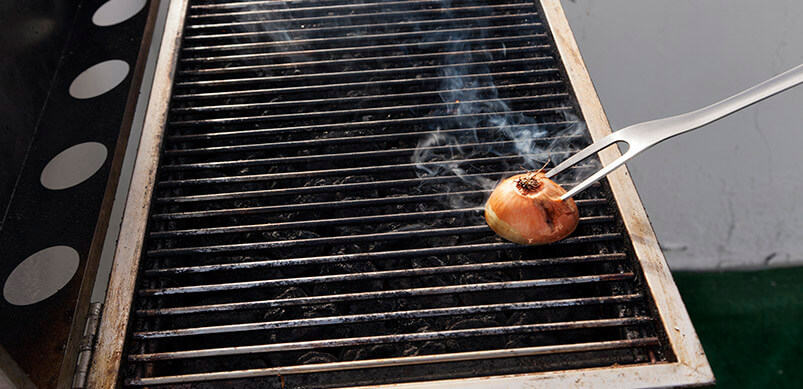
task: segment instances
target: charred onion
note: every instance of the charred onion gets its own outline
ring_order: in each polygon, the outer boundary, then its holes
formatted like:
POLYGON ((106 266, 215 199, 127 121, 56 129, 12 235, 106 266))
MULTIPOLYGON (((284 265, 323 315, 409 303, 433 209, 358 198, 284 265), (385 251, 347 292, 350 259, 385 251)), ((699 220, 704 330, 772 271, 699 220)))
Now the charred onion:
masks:
POLYGON ((573 199, 561 200, 560 196, 567 192, 556 183, 546 177, 542 170, 514 176, 504 180, 493 190, 485 206, 485 220, 492 230, 505 239, 519 244, 542 244, 554 242, 565 238, 575 230, 579 219, 578 209, 573 199))

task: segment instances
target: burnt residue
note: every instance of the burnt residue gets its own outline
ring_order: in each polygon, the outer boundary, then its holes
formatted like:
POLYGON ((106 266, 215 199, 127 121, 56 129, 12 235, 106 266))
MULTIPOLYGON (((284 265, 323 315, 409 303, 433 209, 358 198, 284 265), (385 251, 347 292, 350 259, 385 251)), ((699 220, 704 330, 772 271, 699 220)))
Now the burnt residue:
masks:
MULTIPOLYGON (((584 146, 588 139, 543 24, 529 1, 473 0, 451 2, 420 0, 357 3, 323 0, 319 2, 267 2, 238 7, 191 1, 140 277, 128 339, 125 377, 131 384, 147 384, 154 377, 308 365, 653 337, 655 332, 636 261, 631 261, 610 194, 598 183, 577 197, 581 223, 572 236, 553 245, 524 247, 502 241, 483 223, 482 210, 490 185, 527 167, 538 168, 546 160, 532 155, 541 152, 566 153, 584 146), (590 326, 566 325, 584 321, 609 324, 590 326), (200 356, 195 351, 214 349, 215 356, 200 356), (634 322, 606 322, 640 317, 634 322)), ((600 351, 255 378, 251 380, 194 384, 199 387, 314 387, 382 383, 492 375, 651 362, 647 346, 600 351)))

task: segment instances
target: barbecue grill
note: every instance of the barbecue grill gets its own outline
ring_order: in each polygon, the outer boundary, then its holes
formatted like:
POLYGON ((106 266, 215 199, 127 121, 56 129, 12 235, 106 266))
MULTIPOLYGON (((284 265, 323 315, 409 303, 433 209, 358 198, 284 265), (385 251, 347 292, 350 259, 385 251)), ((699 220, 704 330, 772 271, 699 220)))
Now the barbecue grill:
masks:
MULTIPOLYGON (((576 197, 581 214, 580 226, 569 238, 551 245, 528 247, 502 241, 483 223, 482 204, 496 181, 542 162, 560 160, 610 131, 558 1, 487 0, 281 1, 178 0, 171 2, 161 50, 89 378, 90 387, 134 386, 227 387, 334 387, 372 385, 490 387, 573 385, 676 386, 711 384, 714 379, 627 171, 623 168, 576 197)), ((588 166, 614 160, 620 151, 609 148, 588 166)))

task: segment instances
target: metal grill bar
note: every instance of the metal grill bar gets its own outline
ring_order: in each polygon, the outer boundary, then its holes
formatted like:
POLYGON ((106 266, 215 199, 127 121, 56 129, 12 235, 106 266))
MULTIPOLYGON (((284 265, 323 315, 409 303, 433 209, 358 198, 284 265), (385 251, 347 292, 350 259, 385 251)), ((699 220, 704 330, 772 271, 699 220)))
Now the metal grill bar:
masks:
MULTIPOLYGON (((210 211, 182 212, 177 213, 155 214, 151 217, 156 220, 173 220, 200 217, 210 217, 230 215, 243 215, 281 212, 285 213, 307 211, 316 211, 336 209, 346 209, 356 207, 372 207, 384 205, 395 205, 409 203, 420 203, 445 200, 450 197, 469 198, 474 198, 488 194, 490 190, 455 192, 408 196, 336 201, 270 206, 229 209, 210 211)), ((575 200, 579 207, 593 206, 606 204, 607 200, 603 198, 575 200)), ((180 233, 180 231, 159 231, 150 233, 152 237, 164 237, 174 233, 180 233)), ((203 234, 204 229, 199 229, 197 234, 203 234)), ((250 226, 242 226, 241 228, 250 228, 250 226)))
MULTIPOLYGON (((382 74, 408 74, 412 71, 422 72, 429 70, 440 70, 445 66, 421 66, 412 68, 406 67, 375 70, 357 70, 346 72, 336 72, 275 76, 249 77, 231 78, 214 80, 186 81, 175 84, 180 87, 204 86, 209 85, 216 86, 246 84, 259 81, 263 82, 286 81, 306 81, 318 78, 331 79, 333 75, 338 77, 357 76, 376 76, 382 74)), ((468 62, 445 67, 458 69, 492 65, 505 65, 518 64, 525 65, 541 61, 549 61, 553 57, 534 57, 530 58, 519 58, 507 60, 468 62)), ((534 86, 555 84, 564 85, 560 81, 548 81, 539 83, 521 84, 534 86)), ((191 109, 197 107, 181 107, 172 109, 173 112, 192 112, 191 109)), ((489 87, 481 87, 479 88, 470 88, 456 89, 450 91, 464 91, 483 90, 489 87)), ((558 72, 556 68, 539 70, 544 73, 558 72)), ((412 94, 406 93, 378 96, 376 97, 391 96, 407 96, 412 94)), ((414 93, 450 92, 448 90, 440 91, 423 91, 414 93)), ((304 101, 332 101, 328 99, 318 99, 316 100, 301 100, 304 101)), ((342 100, 333 100, 337 103, 342 100)), ((363 98, 368 96, 358 96, 363 98)))
MULTIPOLYGON (((202 266, 196 266, 184 271, 173 271, 177 274, 182 273, 203 272, 265 267, 300 266, 314 264, 338 263, 370 259, 377 260, 385 258, 401 258, 411 256, 433 254, 451 254, 465 252, 472 250, 482 251, 487 250, 519 248, 514 244, 493 243, 487 244, 452 246, 436 249, 414 249, 371 253, 374 255, 358 254, 346 254, 330 256, 300 258, 296 258, 292 261, 285 260, 258 261, 246 263, 223 264, 202 266)), ((571 245, 618 240, 622 238, 620 234, 603 234, 571 237, 549 245, 553 246, 571 245)), ((152 257, 196 253, 193 249, 164 249, 162 250, 154 250, 155 253, 149 253, 152 257)))
MULTIPOLYGON (((493 157, 447 160, 435 162, 389 165, 367 166, 343 169, 334 169, 303 171, 254 175, 236 176, 202 179, 195 179, 164 181, 160 181, 159 185, 166 187, 215 184, 250 183, 269 180, 274 181, 289 179, 322 177, 331 176, 361 175, 372 173, 388 173, 413 172, 415 168, 429 168, 461 163, 484 164, 496 162, 519 160, 529 157, 547 159, 549 155, 539 154, 533 155, 527 154, 495 156, 493 157)), ((204 164, 203 168, 214 167, 214 168, 265 165, 276 165, 292 163, 286 160, 297 157, 287 157, 273 160, 265 159, 238 161, 229 161, 219 164, 212 163, 204 164)), ((378 155, 386 157, 406 156, 411 154, 400 150, 396 152, 357 153, 345 155, 343 159, 357 159, 363 156, 374 157, 378 155)), ((296 160, 306 163, 317 161, 301 157, 296 160)), ((326 161, 337 161, 341 158, 320 158, 326 161)), ((574 169, 584 169, 589 166, 585 165, 574 169)), ((439 150, 450 148, 437 148, 439 150)))
MULTIPOLYGON (((305 56, 317 54, 325 54, 359 52, 369 52, 374 53, 389 49, 393 51, 406 48, 420 48, 437 49, 440 47, 451 47, 455 45, 455 41, 437 41, 422 43, 383 45, 317 49, 295 50, 282 53, 270 52, 201 57, 192 57, 182 58, 181 61, 190 63, 194 62, 211 63, 218 62, 241 61, 272 58, 286 58, 289 56, 305 56)), ((507 44, 517 42, 528 42, 545 39, 547 34, 534 34, 513 37, 491 38, 482 38, 461 40, 460 43, 498 43, 503 42, 507 44)))
MULTIPOLYGON (((499 130, 499 127, 479 127, 470 129, 459 129, 398 133, 374 135, 368 135, 360 137, 345 137, 305 140, 300 140, 241 145, 247 147, 258 145, 260 150, 289 149, 300 147, 317 147, 361 143, 366 143, 399 140, 406 138, 416 138, 429 135, 452 135, 482 133, 491 130, 499 130)), ((264 163, 263 159, 249 159, 247 160, 237 160, 214 162, 166 165, 162 168, 167 171, 178 170, 204 169, 249 166, 264 163)), ((582 139, 580 135, 569 135, 560 137, 545 137, 531 140, 535 143, 545 143, 557 141, 569 141, 582 139)), ((533 125, 511 125, 504 128, 511 129, 519 129, 537 127, 533 125)), ((182 136, 176 136, 172 138, 179 138, 182 136)), ((167 153, 174 150, 166 150, 167 153)))
MULTIPOLYGON (((325 103, 330 104, 344 102, 360 102, 366 100, 383 99, 396 99, 435 96, 436 92, 411 92, 405 93, 372 95, 372 94, 342 98, 331 99, 297 100, 218 105, 197 105, 189 107, 178 107, 171 110, 176 113, 186 113, 223 111, 264 108, 275 108, 305 106, 317 103, 325 103)), ((543 81, 539 82, 522 83, 503 86, 495 91, 510 91, 526 87, 534 88, 553 88, 561 84, 557 81, 543 81)), ((557 69, 546 69, 530 70, 515 72, 495 73, 483 73, 479 76, 509 75, 524 74, 528 75, 557 73, 557 69)), ((280 88, 278 89, 266 89, 239 91, 232 91, 231 93, 247 92, 248 94, 239 97, 255 96, 278 90, 285 92, 293 92, 305 90, 288 90, 292 88, 280 88)), ((419 83, 425 81, 451 79, 455 77, 435 77, 433 78, 417 78, 406 80, 388 80, 389 84, 419 83)), ((493 90, 492 86, 437 91, 438 93, 471 92, 477 92, 493 90)), ((352 84, 330 84, 327 86, 338 87, 344 86, 348 87, 356 85, 352 84)), ((383 86, 386 82, 373 82, 371 86, 383 86)), ((464 100, 479 102, 479 98, 474 100, 464 100)))
POLYGON ((351 302, 363 300, 374 300, 404 297, 416 297, 440 295, 447 295, 453 293, 468 293, 522 289, 540 286, 569 285, 573 283, 559 283, 548 285, 538 280, 533 281, 517 281, 470 284, 463 285, 396 290, 319 296, 291 299, 285 299, 240 303, 233 303, 202 306, 143 310, 137 313, 143 316, 156 316, 186 314, 196 314, 244 310, 267 309, 279 307, 322 304, 337 302, 351 302))
MULTIPOLYGON (((440 0, 407 0, 405 1, 396 1, 374 2, 347 4, 337 4, 321 6, 305 7, 288 7, 284 8, 276 7, 253 9, 254 5, 277 5, 276 3, 270 4, 270 2, 244 2, 244 4, 237 3, 235 8, 246 7, 251 7, 252 9, 245 11, 221 12, 216 13, 212 12, 199 14, 191 14, 188 18, 193 19, 211 18, 222 17, 256 15, 268 13, 287 13, 307 11, 350 11, 363 8, 385 8, 381 10, 386 12, 388 7, 407 6, 415 4, 432 5, 442 5, 445 3, 440 0)), ((233 4, 222 8, 232 8, 233 4)), ((293 2, 285 2, 281 5, 286 5, 293 2)), ((212 8, 220 8, 222 7, 206 7, 207 9, 212 8)), ((197 5, 191 8, 196 9, 197 5)))
MULTIPOLYGON (((168 139, 177 141, 206 140, 224 139, 244 137, 253 137, 265 135, 280 134, 285 134, 287 129, 291 132, 299 132, 303 129, 314 130, 316 127, 289 127, 291 128, 278 128, 215 132, 211 133, 170 135, 168 139)), ((536 125, 540 128, 547 129, 558 127, 568 128, 577 125, 578 121, 566 121, 538 122, 533 124, 519 125, 510 125, 506 128, 514 129, 536 125)), ((482 131, 490 129, 498 129, 498 127, 489 127, 466 128, 457 128, 443 131, 462 131, 475 129, 482 131)), ((406 133, 414 134, 410 132, 392 132, 390 133, 382 133, 375 136, 394 136, 406 133)), ((469 117, 477 117, 488 116, 484 114, 478 114, 474 115, 463 115, 469 117)), ((422 131, 417 133, 423 135, 432 134, 432 131, 422 131)), ((413 117, 408 119, 398 119, 399 121, 406 122, 414 121, 413 117)), ((450 118, 454 116, 450 115, 448 116, 438 116, 441 118, 450 118)), ((378 121, 380 125, 391 121, 378 121)), ((545 137, 555 139, 562 137, 545 137)), ((328 140, 325 138, 320 140, 324 142, 328 140)))
MULTIPOLYGON (((474 114, 459 114, 439 115, 423 117, 402 118, 386 120, 372 120, 357 122, 329 124, 324 124, 316 126, 296 126, 265 128, 261 128, 249 130, 227 131, 213 133, 185 134, 204 137, 213 136, 234 136, 281 135, 302 132, 318 132, 340 130, 352 130, 367 127, 380 127, 388 125, 395 125, 399 126, 407 124, 419 124, 459 118, 468 119, 493 117, 495 113, 476 113, 474 114)), ((509 111, 505 112, 506 115, 533 115, 556 112, 557 113, 567 111, 571 108, 565 107, 561 110, 554 109, 544 110, 537 109, 509 111)), ((555 124, 555 122, 546 122, 544 123, 536 122, 532 124, 538 126, 555 124)))
POLYGON ((197 199, 202 198, 207 200, 215 198, 219 199, 223 196, 222 198, 230 199, 239 196, 235 198, 257 197, 277 195, 286 195, 339 192, 344 191, 353 191, 379 188, 392 187, 420 183, 422 180, 428 183, 433 184, 462 182, 467 177, 471 178, 478 177, 492 177, 518 173, 517 171, 508 171, 510 172, 492 173, 481 173, 466 175, 462 177, 452 176, 442 176, 418 178, 365 182, 343 184, 325 185, 309 187, 298 187, 229 193, 192 196, 186 196, 185 199, 191 197, 197 199))
POLYGON ((472 208, 405 213, 374 216, 346 217, 342 218, 286 222, 239 226, 224 227, 153 232, 148 235, 153 238, 164 238, 218 234, 225 233, 239 233, 310 227, 319 226, 331 226, 357 224, 376 222, 392 221, 437 219, 443 217, 452 217, 463 216, 467 214, 478 214, 482 212, 483 208, 472 208))
MULTIPOLYGON (((411 171, 410 167, 447 166, 451 163, 473 163, 496 162, 508 160, 515 160, 527 157, 541 157, 545 160, 549 155, 538 154, 534 155, 518 155, 468 159, 464 160, 448 160, 423 164, 380 165, 345 169, 334 169, 310 171, 301 171, 289 173, 281 173, 225 177, 201 179, 176 180, 159 182, 159 186, 170 187, 215 184, 248 183, 269 180, 277 180, 297 178, 306 178, 344 174, 360 174, 368 172, 392 172, 396 171, 403 172, 411 171)), ((264 159, 230 162, 226 165, 219 165, 215 167, 224 167, 254 165, 282 164, 293 163, 286 161, 291 159, 295 162, 308 163, 322 161, 331 161, 341 159, 336 157, 326 158, 322 154, 319 158, 313 159, 302 157, 291 157, 271 159, 264 159)), ((343 155, 343 159, 355 159, 365 156, 374 157, 378 154, 385 157, 398 156, 405 156, 410 154, 399 151, 385 155, 381 153, 367 153, 355 155, 351 154, 343 155)), ((587 169, 587 164, 574 169, 587 169)), ((284 188, 289 191, 296 188, 284 188)), ((388 181, 395 182, 400 180, 388 181)))
MULTIPOLYGON (((482 283, 448 286, 417 288, 371 292, 350 293, 308 297, 267 300, 183 307, 138 310, 136 314, 144 316, 153 316, 206 313, 254 309, 265 309, 292 306, 313 305, 349 301, 370 300, 452 294, 456 293, 527 288, 534 286, 533 282, 542 282, 543 280, 517 281, 482 283)), ((477 270, 496 270, 518 266, 529 267, 610 261, 620 261, 626 257, 622 254, 600 254, 585 256, 555 258, 497 263, 487 263, 479 264, 477 270)), ((196 273, 200 270, 209 271, 217 270, 200 267, 188 267, 171 269, 152 269, 145 272, 147 276, 196 273)), ((240 269, 255 269, 252 267, 240 267, 240 269)))
MULTIPOLYGON (((377 292, 369 292, 341 295, 329 295, 304 298, 240 304, 223 304, 215 307, 225 307, 229 310, 248 308, 250 309, 282 306, 299 305, 299 301, 310 303, 336 302, 397 297, 408 297, 440 294, 474 292, 494 290, 520 289, 538 287, 628 280, 633 277, 632 272, 594 276, 582 276, 565 278, 471 284, 377 292)), ((226 290, 237 290, 299 285, 308 283, 327 282, 344 282, 358 280, 417 276, 428 275, 486 271, 509 269, 519 266, 523 268, 556 264, 556 260, 532 260, 453 266, 442 268, 424 268, 418 269, 302 278, 219 285, 212 285, 154 290, 144 290, 140 293, 145 296, 153 296, 192 293, 199 293, 226 290)), ((612 258, 601 256, 583 257, 590 261, 612 260, 612 258)), ((581 263, 570 259, 567 263, 581 263)), ((188 313, 184 309, 181 313, 188 313)))
MULTIPOLYGON (((423 220, 465 216, 472 214, 479 215, 485 210, 481 207, 474 207, 470 208, 393 214, 375 216, 344 217, 340 218, 285 222, 225 227, 162 231, 152 232, 148 235, 153 238, 164 238, 189 237, 204 235, 269 231, 298 228, 334 226, 342 225, 363 224, 378 222, 393 222, 413 220, 423 220)), ((585 224, 610 222, 614 220, 612 216, 597 216, 581 217, 579 223, 585 224)))
POLYGON ((552 323, 498 327, 432 332, 352 338, 264 345, 197 350, 133 355, 128 356, 130 361, 144 362, 160 360, 166 360, 260 353, 335 347, 348 347, 389 343, 415 342, 481 336, 495 336, 539 332, 548 331, 560 331, 606 327, 635 326, 650 322, 653 319, 646 317, 629 317, 631 318, 609 319, 552 323))
MULTIPOLYGON (((290 45, 295 46, 300 44, 323 43, 335 43, 368 40, 374 40, 382 38, 388 39, 387 34, 370 34, 368 35, 363 35, 336 37, 316 38, 296 39, 284 41, 273 41, 225 44, 202 46, 192 46, 183 48, 184 52, 231 51, 259 48, 273 48, 290 45)), ((463 28, 458 28, 429 31, 412 31, 395 34, 394 39, 411 36, 424 36, 435 35, 442 36, 449 33, 477 33, 510 29, 514 29, 517 31, 523 31, 529 27, 533 29, 542 26, 538 23, 525 23, 521 24, 515 24, 492 26, 469 29, 463 28)))
POLYGON ((169 249, 159 249, 148 251, 147 256, 163 256, 230 252, 286 248, 298 246, 315 245, 346 244, 350 243, 419 238, 457 234, 466 234, 487 233, 491 230, 484 225, 482 226, 436 228, 412 231, 403 231, 335 237, 302 239, 267 242, 249 243, 169 249))
MULTIPOLYGON (((322 111, 310 113, 306 112, 286 114, 232 117, 194 120, 178 121, 171 123, 177 126, 196 126, 212 124, 223 124, 260 122, 265 122, 279 120, 296 120, 304 118, 323 117, 330 117, 336 115, 348 114, 352 115, 356 112, 353 110, 344 110, 322 111)), ((458 105, 455 103, 472 103, 477 104, 493 102, 496 99, 478 99, 463 101, 408 105, 402 105, 390 108, 382 107, 363 108, 359 111, 366 114, 376 112, 385 112, 389 113, 448 107, 458 105)), ((565 93, 557 93, 553 94, 544 94, 536 97, 526 96, 507 98, 511 102, 517 102, 524 101, 537 102, 564 99, 569 95, 565 93)), ((570 109, 567 107, 556 107, 554 108, 544 108, 537 110, 542 112, 559 111, 570 109)), ((486 112, 490 114, 505 115, 504 111, 499 112, 486 112)), ((524 71, 522 72, 510 72, 513 73, 530 73, 530 71, 524 71)), ((406 80, 393 80, 393 82, 398 81, 408 81, 406 80)))
MULTIPOLYGON (((476 11, 509 10, 521 9, 523 4, 502 4, 498 5, 490 5, 467 7, 460 7, 396 11, 373 13, 362 13, 343 15, 324 16, 301 18, 292 18, 293 24, 335 21, 345 19, 361 18, 390 19, 394 16, 399 16, 407 18, 424 14, 444 14, 456 12, 476 11)), ((243 26, 251 26, 256 25, 260 27, 271 27, 275 25, 282 26, 282 23, 287 23, 291 19, 262 20, 235 22, 200 24, 193 24, 185 26, 185 29, 190 30, 216 29, 243 26)))
POLYGON ((627 294, 629 295, 580 298, 497 304, 467 306, 378 313, 301 319, 256 323, 237 324, 195 328, 188 328, 168 330, 139 332, 134 333, 134 337, 138 339, 151 339, 227 333, 315 326, 336 325, 351 323, 360 323, 373 321, 406 320, 431 317, 465 315, 510 311, 565 307, 572 307, 603 304, 619 304, 634 301, 642 298, 641 294, 627 294))
MULTIPOLYGON (((331 99, 297 100, 219 105, 198 105, 172 108, 170 112, 179 113, 212 112, 266 108, 274 108, 304 106, 317 103, 333 104, 347 102, 358 102, 366 100, 412 98, 434 96, 438 93, 477 92, 493 90, 492 85, 472 88, 452 89, 438 91, 399 93, 395 94, 367 95, 331 99)), ((535 88, 540 87, 548 88, 561 85, 560 81, 543 81, 541 82, 521 83, 497 87, 497 91, 509 91, 527 87, 535 88)), ((267 77, 223 80, 217 81, 199 81, 195 84, 205 83, 209 84, 218 82, 225 83, 249 83, 255 81, 268 80, 272 78, 284 78, 284 75, 279 77, 267 77)), ((537 72, 544 74, 557 73, 558 69, 542 69, 537 72)), ((306 78, 306 76, 286 76, 290 78, 306 78)), ((312 78, 317 75, 308 75, 312 78)))
MULTIPOLYGON (((307 203, 300 203, 286 206, 282 205, 251 207, 234 208, 204 211, 192 211, 157 214, 152 215, 154 220, 174 220, 195 218, 250 215, 272 213, 284 213, 308 211, 318 211, 336 209, 345 209, 357 207, 368 207, 409 203, 439 201, 455 196, 477 196, 489 193, 489 189, 482 191, 477 191, 442 193, 412 196, 405 196, 381 198, 307 203)), ((235 195, 243 193, 251 195, 261 191, 253 191, 249 192, 228 193, 212 198, 213 195, 192 196, 160 199, 160 202, 192 202, 241 199, 250 197, 235 195)), ((593 198, 575 200, 578 205, 592 206, 597 205, 603 205, 607 203, 606 199, 593 198)))
MULTIPOLYGON (((453 196, 478 196, 490 193, 490 190, 481 190, 477 191, 467 191, 408 196, 378 198, 374 199, 365 199, 293 204, 289 205, 282 205, 225 209, 154 214, 152 218, 156 220, 173 220, 191 218, 230 216, 281 212, 286 213, 304 211, 318 211, 322 210, 387 205, 429 201, 440 201, 453 196)), ((586 206, 601 205, 606 203, 605 199, 595 198, 597 199, 579 199, 574 201, 580 206, 586 206)), ((186 197, 164 202, 187 200, 186 197)))
MULTIPOLYGON (((415 78, 374 81, 328 84, 304 85, 306 86, 272 88, 260 89, 185 94, 174 95, 177 100, 192 99, 224 98, 258 96, 262 95, 287 93, 310 92, 323 89, 330 90, 336 88, 354 88, 362 86, 387 86, 411 84, 413 83, 418 84, 429 82, 464 78, 468 75, 456 76, 419 77, 415 78)), ((498 72, 472 73, 471 76, 483 77, 508 76, 533 76, 541 74, 553 73, 555 69, 547 69, 543 70, 530 70, 506 72, 498 72)))
POLYGON ((279 6, 266 10, 264 9, 218 13, 193 14, 189 15, 189 19, 209 18, 225 16, 229 16, 246 15, 255 13, 278 12, 292 12, 316 10, 324 10, 328 11, 341 10, 349 10, 365 8, 373 8, 381 6, 388 6, 418 4, 444 4, 439 0, 409 0, 401 1, 371 2, 351 4, 338 4, 322 6, 285 8, 278 8, 294 2, 288 1, 278 3, 274 0, 272 1, 251 1, 232 3, 201 5, 193 5, 191 9, 236 8, 247 7, 252 7, 256 5, 263 5, 279 6))
POLYGON ((515 357, 539 355, 595 351, 611 349, 654 346, 659 344, 659 340, 655 337, 638 339, 582 343, 578 344, 546 346, 465 352, 459 353, 428 355, 371 360, 305 365, 212 373, 195 374, 135 379, 128 380, 127 384, 140 386, 226 379, 236 379, 269 376, 277 376, 343 370, 438 363, 515 357))
POLYGON ((232 66, 186 70, 179 72, 188 75, 211 75, 231 73, 240 73, 246 71, 260 71, 293 69, 306 70, 306 68, 324 65, 351 65, 375 62, 391 63, 396 62, 405 62, 412 59, 416 60, 449 58, 458 57, 462 55, 477 55, 482 54, 491 56, 495 54, 508 55, 535 53, 542 51, 548 51, 551 47, 547 45, 533 45, 522 47, 514 47, 492 48, 425 53, 398 55, 351 58, 327 60, 299 61, 294 61, 278 63, 232 66))
MULTIPOLYGON (((373 280, 387 278, 412 277, 439 274, 447 274, 485 270, 499 269, 509 267, 510 262, 500 263, 474 265, 458 265, 439 267, 381 271, 296 278, 253 281, 211 285, 201 285, 155 289, 144 289, 139 292, 144 296, 153 296, 222 291, 283 287, 314 283, 318 284, 367 280, 373 280)), ((576 282, 613 280, 619 280, 633 277, 631 272, 622 274, 598 276, 589 276, 585 278, 564 279, 550 285, 576 282)))
POLYGON ((390 23, 381 23, 355 24, 343 26, 332 26, 312 28, 290 29, 272 29, 264 31, 251 31, 247 32, 189 35, 185 36, 185 40, 189 42, 200 40, 253 38, 259 36, 274 36, 278 35, 302 33, 306 36, 310 36, 315 35, 309 33, 328 33, 327 36, 332 36, 331 33, 344 30, 347 32, 366 30, 385 30, 390 27, 424 27, 429 26, 437 28, 443 25, 456 25, 460 23, 475 23, 480 22, 489 23, 503 21, 511 22, 516 21, 526 22, 537 15, 530 13, 521 13, 519 14, 509 14, 459 18, 434 19, 407 21, 402 21, 390 23))
MULTIPOLYGON (((234 8, 247 7, 258 5, 282 6, 292 4, 308 4, 310 0, 285 0, 281 2, 277 2, 276 0, 255 0, 251 1, 241 1, 201 4, 196 4, 188 6, 191 10, 200 9, 234 8)), ((413 2, 415 3, 432 1, 434 0, 404 0, 400 1, 387 2, 390 3, 402 3, 413 2)), ((317 8, 329 9, 336 8, 338 5, 330 5, 326 6, 316 7, 317 8)), ((318 1, 319 4, 329 2, 334 2, 334 0, 330 0, 326 1, 318 1)), ((346 8, 351 7, 355 5, 347 5, 346 8)))
MULTIPOLYGON (((336 209, 341 206, 347 208, 361 206, 370 206, 396 204, 400 204, 419 201, 424 202, 446 199, 452 196, 478 196, 486 193, 490 193, 490 190, 481 190, 477 191, 466 191, 405 196, 364 199, 337 201, 329 201, 309 203, 299 203, 275 206, 240 208, 244 214, 251 212, 259 213, 278 212, 293 212, 309 210, 323 210, 336 209)), ((165 219, 187 217, 182 215, 193 215, 192 213, 180 212, 181 213, 163 214, 153 214, 154 219, 165 219)), ((172 198, 157 198, 156 201, 161 203, 182 202, 194 202, 195 200, 185 197, 176 197, 172 198)))
MULTIPOLYGON (((438 151, 442 151, 452 149, 459 147, 471 148, 485 146, 498 146, 515 144, 517 140, 507 140, 505 141, 495 141, 461 144, 463 145, 449 145, 399 149, 389 150, 323 154, 312 156, 282 157, 273 159, 266 159, 260 160, 264 163, 276 164, 279 163, 296 163, 301 161, 306 162, 324 160, 329 161, 344 158, 379 157, 384 157, 411 154, 417 150, 438 151)), ((266 144, 250 144, 226 146, 209 147, 193 149, 181 149, 165 150, 165 155, 170 156, 180 156, 206 154, 262 150, 267 150, 275 148, 274 144, 268 143, 266 144)), ((538 125, 532 123, 531 128, 537 129, 538 125)), ((547 157, 550 154, 538 154, 543 157, 547 157)), ((546 143, 544 142, 534 141, 534 143, 546 143)), ((532 156, 536 154, 526 154, 532 156)))
MULTIPOLYGON (((356 191, 374 188, 387 188, 420 183, 422 181, 429 184, 446 184, 463 182, 465 178, 498 178, 506 175, 517 174, 517 170, 495 173, 488 173, 468 174, 461 177, 453 176, 427 177, 415 179, 390 180, 348 184, 325 185, 312 187, 301 187, 281 189, 255 190, 198 195, 179 196, 156 198, 161 202, 198 202, 241 199, 281 195, 290 195, 320 193, 328 193, 340 191, 356 191)), ((574 185, 562 185, 568 190, 574 185)), ((596 182, 594 186, 600 186, 596 182)))
MULTIPOLYGON (((320 144, 327 145, 336 144, 331 142, 358 143, 379 140, 398 140, 393 137, 417 137, 431 135, 436 133, 448 135, 456 135, 460 133, 471 132, 484 132, 490 130, 498 130, 500 127, 480 127, 445 129, 431 131, 399 132, 386 133, 375 135, 366 135, 358 137, 327 138, 319 139, 309 139, 292 141, 285 143, 289 149, 299 144, 320 144)), ((241 131, 227 131, 225 132, 216 132, 204 134, 172 135, 167 137, 168 140, 183 141, 229 139, 233 138, 254 137, 260 135, 241 131)), ((559 122, 543 122, 536 124, 511 124, 506 127, 514 130, 535 127, 547 129, 554 127, 562 127, 567 128, 571 126, 577 125, 577 121, 563 121, 559 122)), ((537 142, 542 139, 546 141, 551 141, 562 139, 570 140, 569 138, 580 139, 583 135, 567 135, 563 136, 546 136, 532 141, 537 142)))
MULTIPOLYGON (((277 268, 293 266, 319 265, 374 260, 396 259, 430 255, 457 254, 475 252, 479 253, 520 248, 522 246, 512 243, 487 243, 483 244, 473 244, 421 249, 413 249, 390 251, 377 251, 368 253, 350 254, 301 258, 294 258, 283 260, 276 260, 230 263, 179 268, 155 269, 144 270, 146 275, 169 274, 183 274, 264 268, 277 268)), ((562 244, 576 244, 621 239, 621 235, 615 234, 601 235, 566 238, 570 241, 562 244)), ((565 240, 553 244, 561 245, 565 240)), ((571 259, 566 263, 572 263, 571 259)))

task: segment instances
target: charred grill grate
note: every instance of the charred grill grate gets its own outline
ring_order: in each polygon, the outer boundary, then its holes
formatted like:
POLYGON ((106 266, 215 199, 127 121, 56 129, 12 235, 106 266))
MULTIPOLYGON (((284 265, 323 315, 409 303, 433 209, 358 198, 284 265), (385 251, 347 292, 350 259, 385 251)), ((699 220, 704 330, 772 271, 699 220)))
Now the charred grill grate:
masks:
POLYGON ((533 2, 516 0, 407 0, 351 2, 340 0, 312 1, 190 1, 138 285, 126 347, 125 384, 153 386, 184 383, 264 387, 311 387, 390 383, 666 361, 673 358, 654 321, 653 305, 606 184, 598 184, 578 197, 582 224, 570 238, 549 246, 523 247, 499 240, 484 223, 481 208, 493 181, 584 146, 589 141, 550 38, 533 2))

